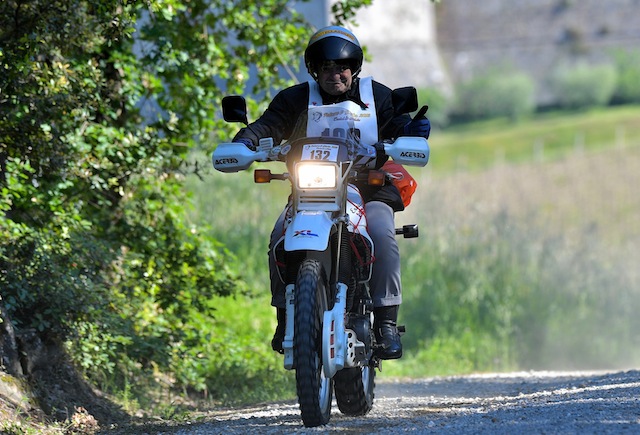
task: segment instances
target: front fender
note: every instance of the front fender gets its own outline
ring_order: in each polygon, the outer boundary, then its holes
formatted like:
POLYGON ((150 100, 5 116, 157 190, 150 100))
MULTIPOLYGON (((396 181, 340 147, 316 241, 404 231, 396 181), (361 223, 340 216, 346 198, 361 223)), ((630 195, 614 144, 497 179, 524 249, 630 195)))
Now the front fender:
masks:
POLYGON ((301 250, 324 251, 328 248, 328 243, 333 223, 327 212, 321 211, 299 211, 292 219, 286 229, 285 235, 284 246, 285 251, 297 251, 301 250))

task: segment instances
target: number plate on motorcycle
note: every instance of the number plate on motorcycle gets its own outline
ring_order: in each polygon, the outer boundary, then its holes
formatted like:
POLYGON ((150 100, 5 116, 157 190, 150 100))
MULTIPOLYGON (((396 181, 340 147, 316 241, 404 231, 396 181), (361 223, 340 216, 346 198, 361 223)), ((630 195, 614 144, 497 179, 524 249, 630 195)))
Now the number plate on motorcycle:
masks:
POLYGON ((307 144, 303 146, 301 160, 314 160, 331 161, 333 162, 337 161, 339 148, 339 145, 324 144, 307 144))

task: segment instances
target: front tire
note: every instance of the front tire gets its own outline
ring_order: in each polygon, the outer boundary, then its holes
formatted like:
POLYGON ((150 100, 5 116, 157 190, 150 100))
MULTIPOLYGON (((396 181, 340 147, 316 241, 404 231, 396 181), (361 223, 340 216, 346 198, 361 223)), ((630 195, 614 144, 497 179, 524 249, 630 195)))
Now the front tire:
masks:
POLYGON ((323 269, 320 263, 314 260, 305 260, 301 264, 296 281, 294 330, 294 355, 296 370, 296 386, 303 424, 307 427, 313 427, 327 424, 330 418, 332 395, 332 380, 325 377, 322 368, 322 320, 324 312, 328 307, 326 283, 323 269))

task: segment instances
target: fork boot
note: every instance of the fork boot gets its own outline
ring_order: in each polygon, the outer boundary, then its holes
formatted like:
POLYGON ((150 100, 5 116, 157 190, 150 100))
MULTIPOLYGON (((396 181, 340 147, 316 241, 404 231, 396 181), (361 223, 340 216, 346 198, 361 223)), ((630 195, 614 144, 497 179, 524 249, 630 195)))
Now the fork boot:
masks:
POLYGON ((286 312, 285 308, 277 308, 277 324, 275 332, 271 342, 272 349, 280 354, 284 354, 283 347, 283 342, 285 334, 286 320, 286 312))
POLYGON ((377 342, 380 346, 376 354, 382 359, 399 359, 402 355, 402 346, 397 326, 397 320, 398 306, 388 306, 386 307, 379 307, 374 309, 374 330, 377 342))

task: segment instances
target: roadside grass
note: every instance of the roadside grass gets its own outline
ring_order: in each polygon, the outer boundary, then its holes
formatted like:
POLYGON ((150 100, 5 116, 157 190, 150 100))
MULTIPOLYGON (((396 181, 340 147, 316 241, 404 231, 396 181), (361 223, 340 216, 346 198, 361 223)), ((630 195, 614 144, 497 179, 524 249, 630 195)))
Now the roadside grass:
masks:
MULTIPOLYGON (((282 369, 282 357, 271 350, 270 342, 276 325, 275 310, 270 304, 270 287, 268 270, 266 266, 269 236, 274 223, 284 206, 288 193, 288 186, 284 183, 273 183, 266 185, 256 185, 253 181, 253 171, 248 171, 232 174, 222 174, 211 169, 203 172, 204 181, 192 176, 188 181, 189 190, 193 193, 196 205, 191 211, 190 218, 193 225, 221 242, 231 254, 232 262, 230 266, 237 271, 246 286, 246 293, 233 297, 216 297, 213 302, 217 312, 215 324, 202 326, 214 337, 209 351, 218 355, 213 366, 198 369, 209 373, 211 388, 207 395, 214 401, 225 405, 295 398, 295 382, 294 373, 282 369)), ((196 155, 192 157, 206 165, 209 156, 196 155)), ((278 170, 273 164, 268 166, 274 172, 278 170)))
POLYGON ((396 218, 399 224, 418 222, 421 227, 421 238, 402 242, 404 299, 400 319, 407 324, 407 333, 403 339, 409 357, 386 365, 384 373, 391 376, 411 376, 528 369, 619 369, 635 367, 640 363, 640 340, 634 332, 640 328, 637 312, 640 308, 640 275, 637 266, 640 256, 640 196, 636 193, 640 182, 640 142, 623 150, 612 148, 589 153, 579 152, 551 162, 499 166, 483 171, 438 177, 422 172, 415 204, 396 218))
POLYGON ((580 112, 551 112, 537 115, 531 119, 515 123, 505 118, 454 126, 444 131, 434 131, 430 140, 432 148, 432 157, 429 166, 429 171, 436 174, 445 174, 454 171, 480 170, 499 164, 521 163, 535 160, 540 161, 557 159, 577 151, 590 151, 614 147, 622 148, 640 141, 640 106, 618 106, 605 108, 596 108, 580 112))
MULTIPOLYGON (((514 124, 500 120, 453 127, 446 131, 434 131, 430 143, 433 152, 427 169, 411 169, 420 186, 409 209, 397 215, 397 224, 419 223, 420 239, 399 240, 403 257, 404 300, 399 319, 407 325, 404 359, 384 363, 381 377, 443 375, 519 369, 583 368, 618 368, 640 364, 640 344, 632 331, 639 331, 638 279, 640 203, 637 188, 640 184, 640 106, 628 106, 577 113, 548 113, 514 124)), ((229 371, 214 371, 220 385, 237 386, 243 375, 269 377, 273 386, 252 384, 260 400, 293 398, 295 391, 290 373, 283 371, 281 359, 269 349, 275 323, 274 309, 270 306, 266 251, 270 231, 288 196, 287 184, 254 185, 251 172, 223 174, 210 170, 202 180, 191 178, 188 184, 197 205, 189 215, 193 223, 223 243, 236 256, 235 266, 248 286, 250 295, 218 300, 219 314, 212 332, 260 356, 262 367, 254 359, 244 368, 240 349, 229 371)), ((275 172, 281 169, 273 164, 267 166, 275 172)), ((208 156, 193 156, 206 163, 208 156)))

